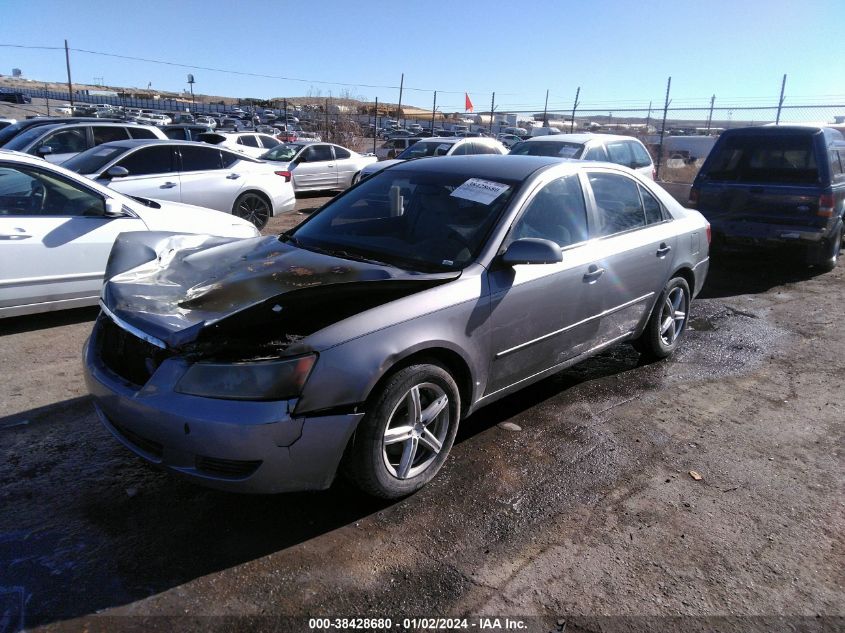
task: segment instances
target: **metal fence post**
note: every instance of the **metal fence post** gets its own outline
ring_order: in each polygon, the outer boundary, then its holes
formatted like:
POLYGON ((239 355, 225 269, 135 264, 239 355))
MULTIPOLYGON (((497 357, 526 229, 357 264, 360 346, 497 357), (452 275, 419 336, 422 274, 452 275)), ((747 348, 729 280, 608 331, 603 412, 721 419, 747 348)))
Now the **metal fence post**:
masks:
POLYGON ((711 134, 710 133, 712 121, 713 112, 715 100, 715 93, 711 98, 709 112, 706 129, 707 135, 711 134))
POLYGON ((373 134, 373 153, 376 154, 376 148, 378 128, 378 96, 375 99, 374 121, 373 134))
POLYGON ((575 115, 577 108, 579 104, 580 86, 579 86, 576 91, 575 99, 573 105, 571 121, 570 129, 570 133, 574 132, 575 119, 575 115))
POLYGON ((670 101, 669 98, 671 83, 671 75, 668 79, 665 100, 659 145, 657 160, 657 164, 655 168, 655 173, 656 179, 659 179, 663 150, 663 145, 665 130, 666 120, 670 101))
POLYGON ((783 76, 782 83, 779 100, 777 111, 776 122, 779 125, 782 107, 783 106, 784 98, 785 85, 787 77, 785 73, 783 76))

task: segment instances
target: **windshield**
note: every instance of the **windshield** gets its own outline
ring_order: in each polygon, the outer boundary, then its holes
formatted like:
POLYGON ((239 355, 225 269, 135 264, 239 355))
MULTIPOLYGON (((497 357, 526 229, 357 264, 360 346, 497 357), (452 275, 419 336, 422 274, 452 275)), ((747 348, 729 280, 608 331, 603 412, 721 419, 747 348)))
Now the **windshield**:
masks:
POLYGON ((402 159, 408 159, 433 156, 445 156, 453 145, 448 143, 424 141, 420 141, 404 150, 397 158, 402 159))
POLYGON ((577 159, 581 157, 584 149, 584 145, 580 143, 560 141, 545 141, 535 142, 523 141, 514 146, 510 153, 516 155, 523 155, 540 156, 577 159))
POLYGON ((264 154, 261 158, 264 159, 276 161, 287 162, 291 161, 304 146, 295 144, 280 144, 264 154))
POLYGON ((127 148, 121 147, 98 146, 79 154, 64 162, 61 166, 70 170, 84 175, 91 174, 98 174, 103 170, 104 166, 125 152, 127 148))
POLYGON ((19 122, 8 126, 0 130, 0 147, 17 135, 23 128, 24 130, 32 126, 26 122, 19 122))
POLYGON ((349 258, 373 260, 405 269, 430 272, 458 270, 464 268, 476 258, 520 182, 507 180, 494 182, 465 175, 434 173, 404 169, 398 172, 387 171, 375 175, 332 202, 292 232, 292 240, 303 248, 349 258))

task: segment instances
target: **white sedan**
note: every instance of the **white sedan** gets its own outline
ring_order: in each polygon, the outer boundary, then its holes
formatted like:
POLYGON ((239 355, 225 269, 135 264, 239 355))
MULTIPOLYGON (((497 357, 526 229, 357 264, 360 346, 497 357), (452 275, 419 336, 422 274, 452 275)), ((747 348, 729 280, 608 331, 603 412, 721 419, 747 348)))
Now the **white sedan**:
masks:
POLYGON ((289 171, 292 176, 294 191, 343 190, 358 182, 362 171, 367 165, 377 162, 377 157, 371 154, 361 154, 334 144, 327 143, 294 142, 279 145, 261 156, 262 160, 275 164, 279 168, 289 171))
POLYGON ((102 185, 128 195, 156 198, 191 204, 234 214, 253 223, 261 230, 271 217, 294 210, 295 198, 290 173, 277 167, 222 148, 203 143, 173 140, 127 140, 104 144, 82 153, 62 165, 66 168, 95 180, 102 185))
POLYGON ((209 132, 198 136, 198 140, 206 143, 221 146, 257 159, 271 149, 280 144, 279 140, 268 134, 252 132, 209 132))
POLYGON ((219 236, 245 238, 258 236, 256 228, 245 220, 215 211, 173 202, 133 199, 111 190, 65 169, 28 155, 0 150, 0 318, 97 304, 108 255, 119 233, 135 231, 161 231, 211 234, 219 236))

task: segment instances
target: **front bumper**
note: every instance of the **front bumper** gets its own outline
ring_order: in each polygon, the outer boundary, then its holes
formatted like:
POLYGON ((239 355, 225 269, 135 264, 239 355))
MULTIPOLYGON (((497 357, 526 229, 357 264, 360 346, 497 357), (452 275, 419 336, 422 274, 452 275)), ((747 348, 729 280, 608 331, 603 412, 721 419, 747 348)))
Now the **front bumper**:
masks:
POLYGON ((291 414, 295 402, 281 401, 266 402, 213 399, 177 393, 171 389, 189 366, 184 360, 174 358, 164 361, 144 386, 139 388, 123 379, 104 365, 98 354, 95 329, 84 350, 84 374, 99 419, 118 441, 142 458, 201 485, 234 492, 267 493, 325 489, 331 485, 344 450, 362 415, 353 413, 326 416, 296 417, 291 414))

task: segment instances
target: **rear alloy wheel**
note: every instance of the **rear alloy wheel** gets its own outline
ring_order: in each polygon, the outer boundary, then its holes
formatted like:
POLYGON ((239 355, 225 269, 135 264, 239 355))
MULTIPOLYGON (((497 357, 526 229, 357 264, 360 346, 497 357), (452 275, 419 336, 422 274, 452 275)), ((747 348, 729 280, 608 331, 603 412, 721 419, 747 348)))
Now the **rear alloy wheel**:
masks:
POLYGON ((361 177, 361 173, 360 171, 356 173, 355 173, 351 180, 351 185, 355 185, 359 182, 360 182, 361 177))
POLYGON ((655 306, 645 329, 640 337, 632 342, 634 347, 642 354, 650 358, 657 359, 665 358, 672 354, 679 344, 681 336, 685 330, 688 322, 691 294, 687 281, 679 276, 671 279, 662 293, 655 306))
POLYGON ((817 265, 822 270, 826 272, 832 271, 836 267, 841 250, 843 237, 843 229, 841 225, 829 242, 828 246, 817 265))
POLYGON ((444 463, 453 444, 460 417, 460 396, 454 380, 444 368, 433 364, 419 364, 402 369, 393 376, 375 397, 357 431, 344 463, 344 471, 361 490, 374 496, 389 499, 400 498, 418 490, 434 477, 444 463))
POLYGON ((232 213, 236 216, 251 222, 260 230, 265 227, 271 214, 271 210, 269 202, 260 194, 253 192, 248 192, 239 196, 234 203, 232 213))

